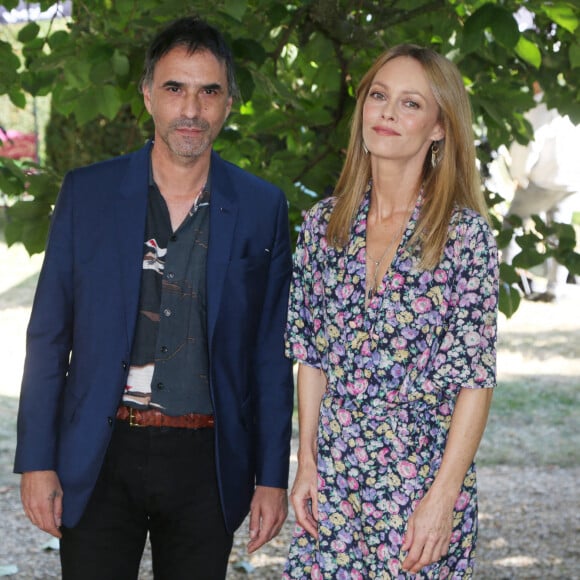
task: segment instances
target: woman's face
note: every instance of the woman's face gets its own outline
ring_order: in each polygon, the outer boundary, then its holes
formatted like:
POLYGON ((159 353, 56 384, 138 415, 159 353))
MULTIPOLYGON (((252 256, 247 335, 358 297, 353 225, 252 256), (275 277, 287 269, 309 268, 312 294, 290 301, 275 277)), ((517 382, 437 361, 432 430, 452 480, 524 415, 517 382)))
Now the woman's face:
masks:
POLYGON ((370 153, 377 158, 415 164, 422 168, 427 153, 432 142, 444 138, 444 132, 439 120, 439 108, 421 64, 412 57, 402 56, 388 61, 377 73, 366 96, 363 109, 363 139, 370 153))

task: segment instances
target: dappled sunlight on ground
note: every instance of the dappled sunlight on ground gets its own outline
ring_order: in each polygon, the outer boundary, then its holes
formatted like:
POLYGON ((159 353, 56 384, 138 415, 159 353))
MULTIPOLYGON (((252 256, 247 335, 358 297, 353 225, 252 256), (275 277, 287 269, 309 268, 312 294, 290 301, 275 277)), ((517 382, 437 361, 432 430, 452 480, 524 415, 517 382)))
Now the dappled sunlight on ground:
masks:
MULTIPOLYGON (((580 579, 580 495, 577 490, 580 473, 578 458, 580 420, 571 401, 577 400, 575 384, 580 385, 580 286, 568 286, 562 300, 554 304, 536 303, 523 300, 517 313, 510 320, 500 315, 498 353, 498 377, 500 385, 495 394, 490 423, 482 444, 481 456, 490 458, 489 464, 482 460, 479 471, 480 531, 476 577, 485 580, 580 579), (552 465, 555 457, 564 460, 565 467, 552 465)), ((14 449, 15 417, 24 356, 25 332, 42 256, 29 259, 23 247, 8 248, 0 242, 0 349, 3 371, 0 378, 0 512, 7 516, 0 525, 3 546, 0 564, 18 564, 20 571, 17 578, 58 578, 58 556, 44 550, 45 535, 32 527, 21 512, 17 491, 18 477, 10 473, 14 449)), ((235 538, 228 580, 272 580, 280 578, 294 524, 291 514, 281 535, 253 556, 246 553, 247 521, 243 524, 235 538)), ((140 580, 152 579, 150 550, 145 553, 140 580)), ((292 481, 296 466, 296 442, 294 438, 291 462, 292 481)))

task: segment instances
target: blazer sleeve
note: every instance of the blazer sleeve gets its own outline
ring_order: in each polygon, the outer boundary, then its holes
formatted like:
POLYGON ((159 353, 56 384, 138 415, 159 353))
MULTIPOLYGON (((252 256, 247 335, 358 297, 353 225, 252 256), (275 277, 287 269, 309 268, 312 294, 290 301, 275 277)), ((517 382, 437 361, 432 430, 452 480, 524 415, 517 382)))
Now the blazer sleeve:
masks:
POLYGON ((17 423, 17 444, 14 471, 19 472, 56 469, 57 428, 63 391, 69 366, 73 330, 73 221, 74 205, 73 200, 74 180, 73 173, 69 173, 64 180, 53 213, 45 255, 36 291, 27 332, 27 344, 17 423))
POLYGON ((256 371, 255 400, 256 436, 256 485, 285 488, 288 486, 290 444, 292 430, 293 390, 292 362, 284 356, 284 332, 287 315, 289 289, 292 266, 292 257, 290 241, 287 202, 283 192, 279 191, 278 211, 275 217, 275 241, 272 248, 272 255, 258 336, 254 362, 256 371))

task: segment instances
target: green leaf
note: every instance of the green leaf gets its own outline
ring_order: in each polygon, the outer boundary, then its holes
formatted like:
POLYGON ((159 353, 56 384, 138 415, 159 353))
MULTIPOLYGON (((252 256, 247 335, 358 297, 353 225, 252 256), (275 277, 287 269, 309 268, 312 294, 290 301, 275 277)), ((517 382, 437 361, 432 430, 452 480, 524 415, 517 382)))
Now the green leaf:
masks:
POLYGON ((36 38, 31 40, 23 46, 22 51, 23 54, 27 63, 30 64, 34 63, 37 59, 43 56, 43 49, 45 44, 44 39, 40 38, 36 38))
POLYGON ((281 110, 271 110, 265 112, 262 114, 255 117, 254 132, 259 133, 276 133, 287 124, 288 120, 286 113, 281 110))
POLYGON ((73 111, 79 124, 83 125, 101 115, 109 119, 113 119, 117 114, 123 103, 115 87, 111 85, 104 85, 98 90, 95 89, 86 91, 79 96, 78 100, 74 105, 73 111))
POLYGON ((496 123, 501 124, 504 120, 504 116, 498 108, 499 103, 495 101, 491 101, 486 99, 481 98, 478 100, 481 107, 496 123))
POLYGON ((24 174, 13 162, 9 159, 1 158, 2 152, 2 148, 0 145, 0 191, 9 196, 19 196, 24 192, 25 188, 24 174))
MULTIPOLYGON (((552 233, 546 221, 538 214, 534 214, 530 217, 534 223, 534 228, 537 233, 541 235, 542 238, 546 238, 552 233)), ((535 245, 535 241, 540 239, 533 233, 529 232, 521 238, 531 241, 529 245, 535 245)))
POLYGON ((331 123, 333 119, 330 111, 324 109, 319 106, 313 106, 310 111, 306 111, 305 119, 304 120, 307 125, 311 127, 319 126, 323 126, 331 123))
POLYGON ((576 234, 574 226, 570 224, 554 223, 552 227, 558 239, 558 251, 566 251, 573 250, 576 246, 576 234))
POLYGON ((58 84, 54 89, 52 93, 51 107, 55 112, 60 113, 66 116, 70 115, 73 111, 78 101, 78 91, 69 89, 65 84, 58 84))
POLYGON ((8 221, 4 227, 4 235, 7 246, 9 247, 18 242, 22 242, 22 237, 23 223, 19 221, 8 221))
POLYGON ((7 245, 10 246, 18 242, 24 243, 23 244, 30 255, 44 251, 50 222, 48 214, 35 217, 37 218, 22 220, 9 215, 12 208, 8 208, 9 219, 8 219, 4 229, 4 234, 7 245))
POLYGON ((509 284, 517 284, 520 280, 520 276, 514 267, 503 262, 500 262, 500 278, 503 282, 507 282, 509 284))
POLYGON ((494 10, 493 22, 491 26, 495 39, 506 48, 513 48, 517 45, 520 35, 517 22, 511 12, 497 6, 496 6, 494 10))
POLYGON ((247 8, 247 0, 227 0, 222 8, 222 11, 237 20, 241 22, 247 8))
MULTIPOLYGON (((542 242, 542 238, 536 234, 532 232, 528 231, 522 235, 516 236, 515 240, 519 246, 523 249, 535 249, 538 243, 542 242)), ((541 227, 541 222, 536 223, 536 227, 541 227)), ((540 219, 539 216, 532 216, 533 219, 540 219)))
POLYGON ((116 88, 111 85, 106 85, 102 88, 100 103, 102 108, 101 111, 103 115, 109 119, 114 119, 123 104, 123 103, 116 88))
POLYGON ((28 183, 27 192, 32 195, 38 200, 48 200, 44 202, 50 204, 55 200, 58 193, 59 186, 54 177, 45 172, 38 172, 36 173, 32 173, 26 177, 28 177, 28 183))
POLYGON ((576 253, 577 252, 573 252, 568 254, 565 261, 565 265, 572 274, 576 275, 580 275, 580 254, 576 253))
MULTIPOLYGON (((0 174, 0 191, 4 194, 10 197, 16 197, 24 193, 25 187, 20 183, 19 182, 9 178, 4 175, 0 174)), ((1 153, 1 147, 0 149, 0 155, 1 153)))
POLYGON ((50 214, 50 205, 45 202, 34 200, 28 200, 26 201, 18 201, 6 209, 8 219, 11 219, 24 221, 33 220, 42 216, 50 214))
POLYGON ((21 76, 21 83, 23 89, 33 96, 40 96, 49 92, 57 75, 57 71, 53 70, 40 70, 33 72, 30 69, 23 72, 21 76))
POLYGON ((496 240, 497 244, 500 249, 507 247, 512 238, 513 234, 513 230, 509 229, 502 229, 496 236, 496 240))
POLYGON ((18 39, 21 43, 25 44, 37 38, 40 29, 39 25, 35 22, 29 22, 19 31, 18 35, 18 39))
POLYGON ((49 47, 53 50, 60 48, 64 46, 69 42, 70 38, 70 34, 63 30, 57 30, 47 38, 49 47))
POLYGON ((98 117, 101 112, 99 99, 96 94, 95 90, 80 94, 76 102, 72 103, 72 107, 71 111, 73 112, 78 123, 81 126, 98 117))
POLYGON ((14 86, 10 91, 9 94, 10 101, 16 106, 21 109, 24 109, 26 106, 26 98, 24 93, 14 86))
POLYGON ((499 6, 488 3, 482 6, 471 15, 465 23, 463 33, 463 39, 462 48, 465 53, 473 52, 483 45, 484 36, 484 32, 488 29, 492 30, 495 39, 499 43, 508 48, 515 47, 520 36, 516 20, 510 12, 499 6))
POLYGON ((44 216, 36 220, 24 222, 21 231, 21 240, 25 247, 29 255, 44 252, 50 221, 48 216, 44 216))
POLYGON ((566 3, 560 2, 555 4, 542 3, 542 9, 547 16, 554 22, 572 34, 576 31, 579 21, 578 17, 572 6, 566 3))
MULTIPOLYGON (((348 125, 354 106, 353 89, 376 55, 377 45, 391 45, 407 40, 434 45, 459 65, 470 91, 483 152, 514 140, 525 141, 527 128, 518 117, 533 104, 529 91, 533 79, 541 83, 549 103, 580 122, 579 90, 580 50, 578 39, 546 14, 573 24, 578 14, 574 0, 524 3, 535 19, 535 29, 517 34, 512 15, 523 2, 507 0, 377 2, 307 1, 223 0, 213 3, 194 1, 186 9, 209 18, 220 28, 234 50, 239 80, 247 106, 234 111, 216 146, 235 161, 280 184, 291 200, 292 228, 301 221, 300 210, 311 205, 337 179, 349 133, 348 125)), ((181 0, 105 0, 77 4, 71 19, 40 23, 40 32, 22 47, 0 42, 0 92, 24 105, 21 73, 37 74, 51 70, 58 74, 51 85, 40 86, 39 77, 29 75, 27 84, 39 93, 50 90, 52 118, 49 124, 43 114, 40 123, 49 127, 45 159, 58 173, 86 158, 103 158, 120 147, 135 148, 152 123, 135 88, 141 73, 144 50, 158 26, 184 14, 181 0), (120 99, 126 105, 127 125, 140 127, 130 135, 124 122, 120 127, 108 120, 115 112, 120 99), (99 83, 90 82, 95 66, 99 83), (96 120, 79 128, 79 121, 96 120), (59 120, 59 112, 68 116, 59 120)), ((543 235, 523 240, 523 255, 530 249, 565 260, 569 251, 551 247, 543 235)), ((28 193, 48 202, 55 193, 52 184, 28 177, 28 193)), ((496 217, 494 228, 502 245, 511 234, 502 232, 511 226, 496 217)), ((25 233, 21 226, 18 234, 32 240, 34 230, 25 233)), ((12 178, 12 189, 23 188, 12 178)), ((490 153, 481 155, 481 162, 487 162, 490 153)), ((510 301, 515 311, 517 296, 510 301)), ((548 239, 557 239, 553 230, 548 239)), ((52 0, 40 0, 46 6, 52 0)))
POLYGON ((521 301, 521 297, 519 291, 514 287, 507 284, 501 284, 499 288, 499 310, 509 319, 517 310, 521 301))
POLYGON ((65 87, 72 88, 83 89, 89 85, 89 81, 91 70, 91 64, 82 59, 74 59, 68 63, 64 70, 65 82, 65 87))
POLYGON ((128 75, 130 71, 130 65, 129 58, 118 50, 115 50, 112 59, 112 64, 114 73, 119 77, 124 77, 128 75))
POLYGON ((524 250, 515 256, 512 261, 513 266, 523 268, 528 270, 534 267, 544 263, 546 259, 546 255, 532 248, 525 248, 524 250))
POLYGON ((483 34, 479 32, 481 31, 473 26, 467 26, 469 19, 463 29, 463 36, 461 45, 462 53, 466 55, 476 51, 480 48, 483 43, 483 34))
POLYGON ((12 71, 16 72, 19 68, 21 64, 19 59, 13 51, 12 46, 8 43, 0 41, 0 73, 3 75, 7 73, 8 71, 12 72, 12 71))
POLYGON ((121 30, 125 24, 135 12, 135 4, 130 0, 107 0, 103 1, 104 7, 103 13, 107 19, 107 24, 110 26, 120 26, 121 30))
POLYGON ((252 97, 255 88, 255 84, 253 76, 249 70, 245 67, 236 67, 236 78, 239 89, 241 96, 243 102, 249 101, 252 97))
POLYGON ((542 55, 537 45, 530 41, 522 35, 521 35, 515 48, 516 53, 520 58, 538 69, 540 68, 542 61, 542 55))
POLYGON ((267 55, 262 45, 258 42, 252 39, 241 38, 233 41, 232 46, 232 51, 237 61, 241 61, 248 60, 255 63, 260 66, 265 62, 267 55))
POLYGON ((571 43, 569 51, 569 57, 571 68, 575 68, 580 67, 580 44, 576 43, 571 43))
POLYGON ((92 84, 97 87, 106 83, 106 82, 111 80, 111 75, 112 69, 111 62, 108 58, 107 60, 99 60, 93 63, 90 73, 89 77, 92 84))

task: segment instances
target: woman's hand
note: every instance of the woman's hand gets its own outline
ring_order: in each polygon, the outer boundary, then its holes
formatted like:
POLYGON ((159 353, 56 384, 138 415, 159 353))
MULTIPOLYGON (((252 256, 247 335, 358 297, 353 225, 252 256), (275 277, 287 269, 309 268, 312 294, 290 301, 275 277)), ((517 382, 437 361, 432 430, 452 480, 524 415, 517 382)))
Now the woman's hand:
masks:
POLYGON ((321 401, 326 390, 327 379, 325 375, 320 369, 300 364, 298 370, 299 445, 298 454, 298 469, 290 497, 296 516, 297 523, 318 540, 317 467, 317 433, 320 414, 321 401))
POLYGON ((434 494, 432 488, 418 504, 414 512, 409 519, 402 550, 408 552, 402 566, 406 572, 417 573, 426 566, 438 561, 448 553, 452 533, 454 501, 453 496, 443 497, 434 494))
POLYGON ((290 497, 296 516, 296 522, 306 530, 309 534, 318 540, 318 516, 317 493, 317 471, 315 463, 312 463, 307 466, 299 466, 290 497))
POLYGON ((467 471, 473 460, 483 433, 487 419, 492 396, 492 389, 486 388, 479 389, 462 388, 457 398, 441 466, 431 487, 416 507, 414 512, 409 519, 402 551, 409 551, 403 563, 403 570, 415 573, 424 567, 441 559, 448 551, 452 532, 454 507, 467 471))

